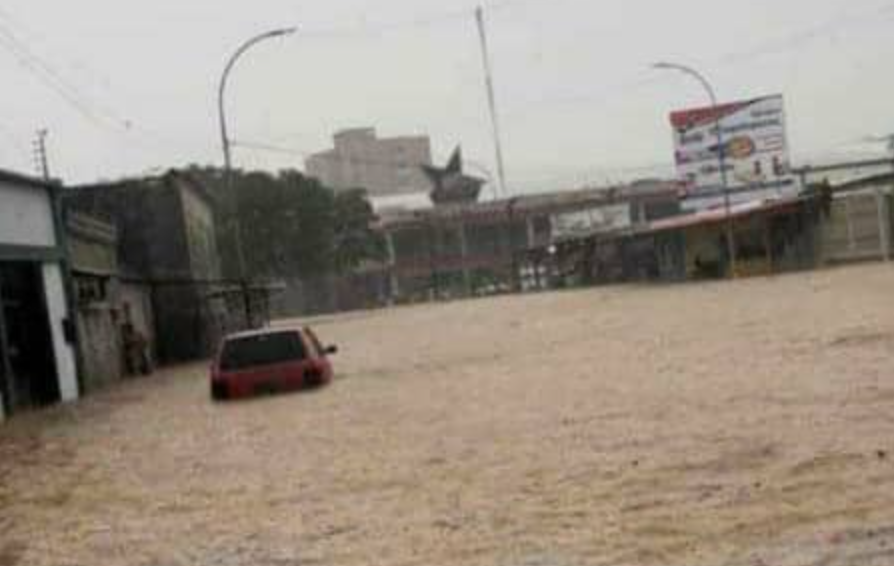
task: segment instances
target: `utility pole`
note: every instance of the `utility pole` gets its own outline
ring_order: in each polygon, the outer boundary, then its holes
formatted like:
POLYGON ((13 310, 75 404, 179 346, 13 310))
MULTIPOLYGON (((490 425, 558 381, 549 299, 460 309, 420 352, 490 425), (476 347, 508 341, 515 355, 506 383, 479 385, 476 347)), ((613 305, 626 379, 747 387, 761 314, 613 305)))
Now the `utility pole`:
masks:
MULTIPOLYGON (((485 80, 485 86, 487 94, 492 125, 492 132, 496 158, 499 189, 496 193, 496 201, 501 196, 506 199, 508 195, 505 167, 495 92, 491 60, 488 45, 487 32, 483 7, 479 6, 475 12, 479 35, 485 80)), ((510 271, 517 272, 516 265, 514 243, 512 232, 513 226, 515 201, 509 198, 506 204, 506 234, 507 252, 510 256, 508 261, 510 271)), ((510 285, 517 290, 517 273, 510 273, 510 285)))
POLYGON ((50 181, 50 174, 46 146, 46 139, 48 135, 48 129, 41 129, 37 131, 33 146, 35 167, 39 176, 45 181, 50 181))
POLYGON ((507 190, 504 160, 494 86, 491 61, 488 46, 487 35, 483 7, 479 6, 475 12, 481 46, 481 51, 485 76, 485 81, 491 118, 499 181, 499 190, 503 197, 507 196, 507 190))

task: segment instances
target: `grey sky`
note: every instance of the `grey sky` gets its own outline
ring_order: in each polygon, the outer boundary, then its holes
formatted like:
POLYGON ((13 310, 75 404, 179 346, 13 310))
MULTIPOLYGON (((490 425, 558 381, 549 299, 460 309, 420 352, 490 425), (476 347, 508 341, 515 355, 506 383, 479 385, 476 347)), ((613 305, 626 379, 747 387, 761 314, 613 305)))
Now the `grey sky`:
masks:
MULTIPOLYGON (((271 27, 296 24, 304 30, 294 37, 260 46, 244 59, 234 75, 229 97, 233 138, 313 151, 327 147, 334 129, 375 124, 382 134, 426 133, 432 136, 437 158, 444 158, 455 143, 462 143, 468 156, 494 169, 472 1, 398 0, 256 0, 249 2, 147 0, 4 0, 0 8, 0 167, 31 171, 30 144, 35 129, 47 126, 53 170, 69 183, 136 174, 158 167, 220 162, 214 98, 219 73, 227 56, 245 38, 271 27), (9 52, 9 30, 61 78, 81 109, 39 80, 9 52)), ((894 73, 894 2, 877 0, 754 0, 736 3, 712 0, 493 0, 486 2, 510 184, 515 190, 544 190, 650 172, 656 166, 667 171, 673 156, 667 114, 671 109, 704 103, 704 95, 692 80, 648 69, 650 62, 669 59, 694 65, 710 76, 723 100, 781 92, 785 95, 793 156, 798 161, 873 149, 858 143, 862 137, 894 132, 894 73)), ((239 166, 273 169, 304 166, 300 156, 242 149, 235 154, 239 166)))

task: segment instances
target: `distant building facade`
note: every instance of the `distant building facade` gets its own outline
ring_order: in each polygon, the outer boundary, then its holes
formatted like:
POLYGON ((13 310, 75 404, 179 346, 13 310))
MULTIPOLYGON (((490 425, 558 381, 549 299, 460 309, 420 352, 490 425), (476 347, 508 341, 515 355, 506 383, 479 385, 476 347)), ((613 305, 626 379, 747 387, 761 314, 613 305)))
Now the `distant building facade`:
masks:
POLYGON ((72 319, 64 241, 58 198, 61 187, 10 172, 0 171, 0 419, 22 410, 77 399, 80 388, 74 345, 75 335, 72 319))
POLYGON ((547 249, 579 232, 594 233, 630 229, 656 219, 679 214, 679 185, 675 182, 656 182, 645 185, 580 190, 557 193, 522 195, 503 201, 487 202, 448 203, 421 210, 394 210, 379 212, 379 227, 386 243, 387 259, 383 269, 388 282, 385 294, 390 302, 411 302, 530 289, 537 286, 537 274, 525 269, 520 261, 530 249, 547 249), (581 224, 570 231, 567 226, 581 224))
POLYGON ((430 138, 423 136, 407 136, 388 138, 378 138, 375 128, 344 130, 334 135, 334 148, 310 156, 306 161, 306 173, 334 190, 366 189, 371 197, 419 193, 428 193, 433 186, 421 167, 432 165, 430 138))
POLYGON ((156 357, 161 364, 198 359, 209 354, 226 325, 227 313, 223 299, 211 298, 220 283, 221 271, 216 241, 214 203, 204 186, 187 174, 170 172, 162 176, 79 187, 66 192, 65 200, 68 213, 79 213, 105 219, 117 227, 118 258, 123 299, 122 314, 136 326, 152 324, 156 357), (151 297, 151 321, 147 320, 141 305, 145 289, 151 297), (130 304, 129 296, 138 304, 130 304))
POLYGON ((860 261, 891 260, 894 252, 894 172, 883 172, 875 175, 847 179, 829 186, 832 192, 827 212, 821 227, 822 262, 830 264, 860 261))
POLYGON ((73 308, 79 336, 78 347, 81 355, 84 391, 88 393, 121 378, 124 372, 124 360, 117 305, 114 299, 119 282, 117 276, 117 232, 112 224, 81 214, 73 213, 66 215, 64 226, 73 282, 73 308))
POLYGON ((894 173, 894 157, 863 159, 811 165, 795 168, 794 172, 800 180, 802 189, 806 188, 811 185, 826 182, 833 186, 839 186, 880 175, 894 173))
POLYGON ((82 382, 84 393, 89 393, 102 388, 129 375, 148 374, 154 366, 155 336, 152 308, 152 285, 138 278, 124 279, 119 266, 118 228, 109 221, 68 209, 65 215, 64 226, 73 285, 73 307, 79 338, 78 343, 83 377, 82 382))

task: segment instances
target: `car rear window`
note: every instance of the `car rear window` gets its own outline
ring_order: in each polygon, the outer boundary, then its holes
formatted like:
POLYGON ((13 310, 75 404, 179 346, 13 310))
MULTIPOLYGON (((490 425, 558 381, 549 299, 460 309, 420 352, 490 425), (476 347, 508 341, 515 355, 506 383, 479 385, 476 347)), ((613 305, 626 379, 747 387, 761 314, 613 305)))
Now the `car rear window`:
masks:
POLYGON ((227 341, 223 348, 221 356, 221 371, 235 371, 255 367, 302 360, 306 358, 305 348, 297 332, 281 332, 234 339, 227 341))

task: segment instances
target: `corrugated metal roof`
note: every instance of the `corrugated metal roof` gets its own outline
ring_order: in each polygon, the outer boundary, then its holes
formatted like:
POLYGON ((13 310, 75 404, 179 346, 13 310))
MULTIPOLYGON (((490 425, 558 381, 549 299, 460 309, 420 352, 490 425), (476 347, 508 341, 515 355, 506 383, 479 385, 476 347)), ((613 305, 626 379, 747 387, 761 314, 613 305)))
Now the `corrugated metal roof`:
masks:
POLYGON ((671 217, 651 222, 642 232, 659 232, 689 227, 699 225, 713 224, 725 221, 729 217, 736 219, 747 217, 754 214, 770 212, 807 200, 805 197, 791 197, 775 200, 753 201, 732 206, 728 215, 725 208, 710 209, 689 214, 671 217))
POLYGON ((520 217, 536 214, 551 214, 564 211, 579 210, 587 207, 638 201, 659 200, 678 197, 681 189, 680 183, 672 181, 604 188, 581 189, 572 191, 539 194, 521 195, 504 200, 442 206, 424 210, 396 212, 381 217, 381 224, 386 227, 405 224, 421 224, 433 221, 449 221, 464 220, 473 221, 477 218, 505 217, 511 214, 520 217))

